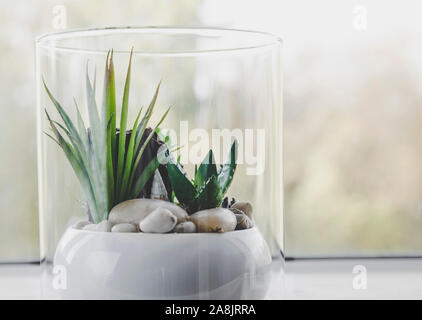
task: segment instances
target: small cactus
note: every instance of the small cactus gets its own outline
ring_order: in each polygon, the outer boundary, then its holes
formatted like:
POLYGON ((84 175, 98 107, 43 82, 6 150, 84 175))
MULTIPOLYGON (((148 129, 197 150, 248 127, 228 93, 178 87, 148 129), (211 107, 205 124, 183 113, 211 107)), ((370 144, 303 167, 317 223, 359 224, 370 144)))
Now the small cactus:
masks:
POLYGON ((227 163, 224 164, 217 170, 212 150, 210 150, 205 158, 202 162, 199 167, 195 167, 195 175, 192 181, 187 177, 180 164, 171 159, 168 163, 167 169, 172 188, 176 197, 179 202, 186 210, 190 214, 200 210, 214 208, 220 206, 233 178, 236 167, 237 151, 238 142, 235 140, 230 149, 227 163))

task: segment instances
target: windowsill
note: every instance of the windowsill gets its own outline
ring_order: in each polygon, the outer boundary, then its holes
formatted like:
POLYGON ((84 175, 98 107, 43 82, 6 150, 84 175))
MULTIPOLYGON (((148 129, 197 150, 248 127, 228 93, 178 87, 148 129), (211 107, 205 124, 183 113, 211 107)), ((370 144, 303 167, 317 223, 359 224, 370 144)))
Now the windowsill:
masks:
POLYGON ((40 265, 35 264, 27 264, 24 263, 20 264, 0 264, 0 299, 41 299, 40 265))
MULTIPOLYGON (((422 299, 422 259, 348 259, 344 260, 338 259, 325 260, 295 260, 286 262, 284 274, 280 262, 274 262, 272 268, 272 280, 267 299, 422 299), (353 279, 356 275, 351 272, 356 265, 362 265, 366 267, 367 273, 367 290, 353 290, 353 279)), ((0 265, 0 299, 41 299, 40 266, 31 264, 17 264, 15 265, 0 265)))

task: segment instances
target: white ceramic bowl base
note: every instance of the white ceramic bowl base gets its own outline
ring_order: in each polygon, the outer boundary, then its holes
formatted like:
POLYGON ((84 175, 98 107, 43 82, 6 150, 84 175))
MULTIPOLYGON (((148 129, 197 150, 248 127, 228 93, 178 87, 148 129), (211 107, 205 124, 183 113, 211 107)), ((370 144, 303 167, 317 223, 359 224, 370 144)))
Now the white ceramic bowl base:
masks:
POLYGON ((61 290, 63 298, 76 299, 259 299, 264 298, 269 284, 271 256, 267 245, 256 226, 250 229, 219 234, 211 233, 177 234, 116 233, 79 230, 71 227, 65 233, 58 244, 53 265, 65 266, 67 290, 61 290))

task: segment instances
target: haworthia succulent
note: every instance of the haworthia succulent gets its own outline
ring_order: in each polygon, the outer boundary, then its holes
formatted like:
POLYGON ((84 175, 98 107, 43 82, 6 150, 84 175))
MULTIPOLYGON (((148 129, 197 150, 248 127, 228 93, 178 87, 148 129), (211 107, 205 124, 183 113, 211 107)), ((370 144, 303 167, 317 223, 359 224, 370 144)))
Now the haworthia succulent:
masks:
POLYGON ((223 199, 223 194, 221 189, 216 175, 213 175, 206 181, 198 192, 197 196, 194 203, 195 210, 201 210, 213 208, 220 206, 223 199))
POLYGON ((202 188, 207 180, 209 180, 212 176, 216 176, 217 174, 217 168, 215 162, 214 156, 212 150, 210 150, 200 165, 195 172, 195 184, 197 188, 202 188))
POLYGON ((233 178, 236 167, 237 151, 237 141, 235 140, 232 145, 229 153, 228 162, 222 165, 219 171, 217 171, 212 151, 210 150, 205 158, 199 167, 195 167, 195 175, 193 183, 187 178, 183 170, 182 166, 171 158, 167 165, 167 169, 174 194, 181 205, 191 214, 199 210, 208 209, 220 206, 224 196, 227 191, 233 178))
POLYGON ((167 163, 167 169, 172 187, 174 191, 176 197, 180 203, 184 207, 189 211, 189 209, 193 204, 194 201, 197 196, 197 190, 191 182, 186 176, 179 165, 174 163, 167 163))

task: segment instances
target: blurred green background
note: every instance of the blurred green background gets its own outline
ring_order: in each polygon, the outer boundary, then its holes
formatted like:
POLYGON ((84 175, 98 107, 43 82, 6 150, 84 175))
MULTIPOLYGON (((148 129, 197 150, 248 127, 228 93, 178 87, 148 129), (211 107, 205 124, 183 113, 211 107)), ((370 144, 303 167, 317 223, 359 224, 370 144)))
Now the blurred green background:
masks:
POLYGON ((422 252, 422 142, 422 61, 422 21, 420 17, 421 4, 414 1, 336 1, 332 0, 308 1, 245 0, 119 1, 50 1, 0 0, 0 86, 2 114, 0 124, 3 133, 0 137, 0 260, 9 262, 38 260, 38 227, 37 202, 34 60, 34 37, 43 33, 69 28, 137 25, 219 26, 261 30, 282 36, 284 43, 284 100, 285 248, 288 256, 351 255, 413 255, 422 252), (59 19, 64 7, 66 20, 59 19))

